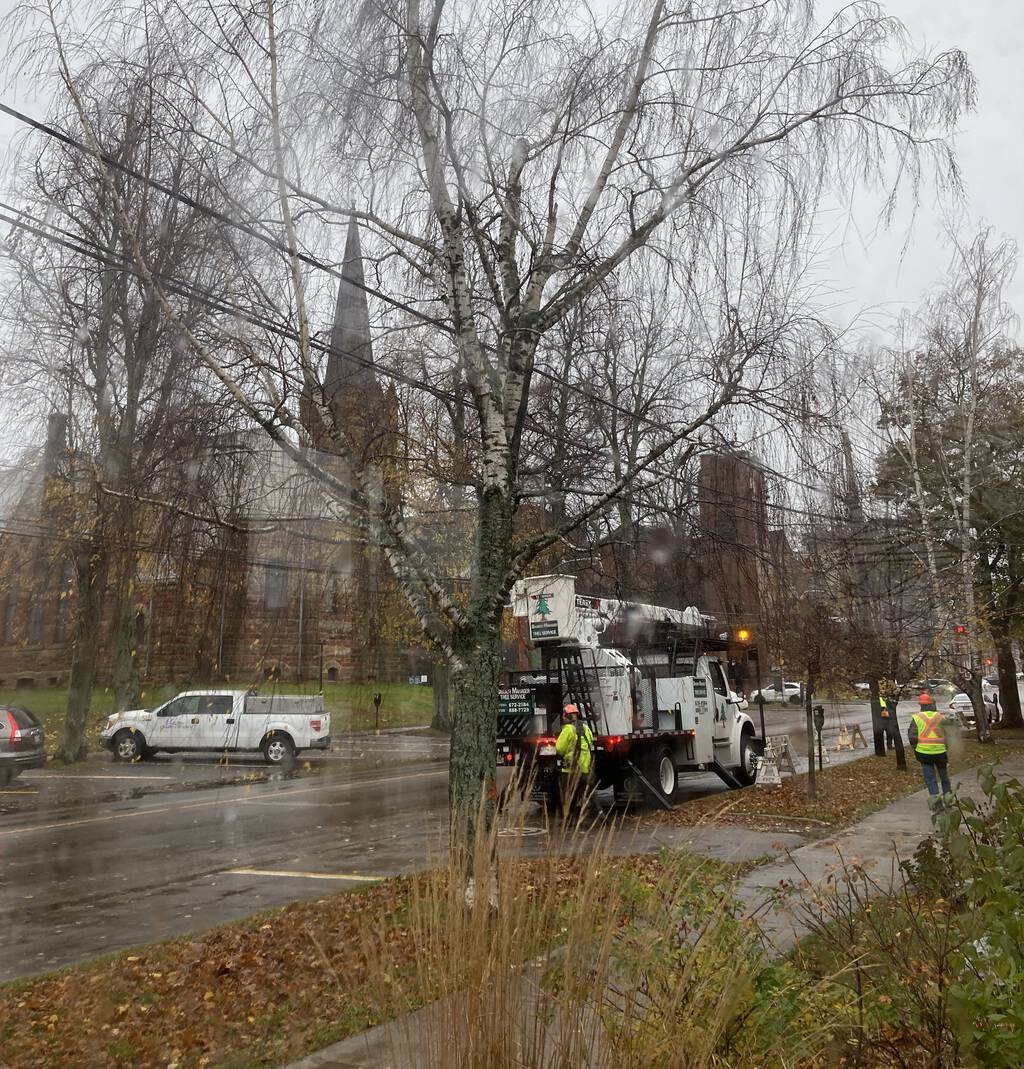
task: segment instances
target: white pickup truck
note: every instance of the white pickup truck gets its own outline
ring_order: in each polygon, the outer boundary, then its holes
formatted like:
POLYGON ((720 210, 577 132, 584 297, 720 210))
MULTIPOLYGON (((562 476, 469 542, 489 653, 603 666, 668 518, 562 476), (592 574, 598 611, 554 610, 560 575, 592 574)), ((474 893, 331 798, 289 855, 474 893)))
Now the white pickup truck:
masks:
POLYGON ((261 696, 249 691, 211 691, 186 691, 153 710, 137 709, 114 714, 108 718, 100 734, 101 741, 119 761, 136 761, 160 751, 260 751, 268 765, 289 764, 301 749, 328 749, 330 742, 330 714, 324 711, 323 697, 285 695, 261 696))

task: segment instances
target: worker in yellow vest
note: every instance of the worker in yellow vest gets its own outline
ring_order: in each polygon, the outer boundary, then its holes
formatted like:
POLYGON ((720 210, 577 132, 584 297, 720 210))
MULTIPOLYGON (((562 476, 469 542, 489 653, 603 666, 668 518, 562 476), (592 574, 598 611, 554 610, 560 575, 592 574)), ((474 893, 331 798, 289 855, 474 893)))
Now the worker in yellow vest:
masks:
POLYGON ((556 741, 556 751, 561 760, 560 794, 563 813, 567 813, 581 804, 590 781, 593 766, 594 736, 589 726, 580 722, 579 708, 573 703, 567 703, 563 709, 563 727, 556 741))
POLYGON ((948 755, 944 731, 943 717, 936 709, 935 703, 929 692, 924 692, 917 698, 921 710, 913 715, 908 730, 908 741, 922 767, 923 777, 930 796, 937 798, 940 794, 939 785, 940 778, 943 797, 950 794, 952 790, 948 774, 948 755))

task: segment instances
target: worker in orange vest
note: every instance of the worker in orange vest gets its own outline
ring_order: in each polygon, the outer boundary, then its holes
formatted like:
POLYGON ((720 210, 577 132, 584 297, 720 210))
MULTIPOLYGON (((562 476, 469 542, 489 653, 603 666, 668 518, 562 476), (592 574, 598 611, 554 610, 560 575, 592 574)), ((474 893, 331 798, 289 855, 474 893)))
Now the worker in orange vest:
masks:
POLYGON ((923 777, 930 796, 936 798, 940 795, 939 784, 940 778, 943 798, 952 793, 948 772, 948 754, 944 732, 943 716, 937 711, 933 697, 926 691, 918 696, 920 711, 912 716, 908 731, 908 741, 922 767, 923 777))

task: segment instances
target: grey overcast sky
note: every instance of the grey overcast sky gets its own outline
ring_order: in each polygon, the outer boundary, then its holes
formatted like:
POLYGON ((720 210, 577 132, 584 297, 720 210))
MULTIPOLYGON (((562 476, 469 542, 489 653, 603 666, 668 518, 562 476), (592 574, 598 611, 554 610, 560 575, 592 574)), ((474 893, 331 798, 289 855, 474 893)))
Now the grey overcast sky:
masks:
MULTIPOLYGON (((1024 128, 1024 6, 1017 0, 887 0, 882 7, 903 21, 915 43, 935 48, 960 47, 967 53, 979 83, 977 111, 964 117, 956 143, 967 188, 967 202, 957 210, 967 228, 983 222, 1019 241, 1024 234, 1024 139, 1019 135, 1024 128)), ((821 229, 826 253, 816 274, 835 293, 833 317, 844 324, 855 318, 876 336, 881 334, 890 315, 917 304, 923 292, 939 280, 951 256, 943 231, 943 217, 951 208, 938 206, 931 191, 925 188, 916 219, 905 201, 888 231, 878 229, 879 199, 863 191, 856 194, 852 206, 843 206, 823 216, 821 229)), ((0 87, 0 98, 38 117, 45 113, 45 101, 34 96, 32 83, 22 79, 0 87)), ((0 114, 0 164, 5 172, 17 123, 0 114)), ((1024 315, 1024 269, 1008 296, 1018 312, 1024 315)), ((0 17, 13 10, 18 0, 0 0, 0 17)), ((833 0, 818 5, 822 17, 840 5, 833 0)))

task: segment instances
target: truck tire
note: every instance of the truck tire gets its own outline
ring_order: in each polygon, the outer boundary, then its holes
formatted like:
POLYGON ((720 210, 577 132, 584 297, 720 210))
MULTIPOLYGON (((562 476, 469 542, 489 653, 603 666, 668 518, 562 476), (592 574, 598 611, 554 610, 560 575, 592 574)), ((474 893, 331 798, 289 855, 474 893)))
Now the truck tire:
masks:
POLYGON ((668 746, 660 746, 655 748, 645 761, 642 770, 645 778, 663 801, 672 804, 676 796, 678 777, 671 751, 668 746))
POLYGON ((131 729, 123 729, 114 735, 111 747, 112 753, 115 761, 124 762, 135 762, 142 759, 146 748, 143 736, 138 731, 131 729))
POLYGON ((740 762, 736 774, 737 778, 746 786, 753 784, 756 778, 756 770, 755 759, 757 755, 757 751, 754 745, 754 737, 752 732, 744 731, 741 736, 740 755, 740 762))
POLYGON ((639 780, 633 773, 620 774, 613 780, 614 797, 616 804, 627 806, 641 804, 645 801, 649 801, 648 793, 639 780))
POLYGON ((266 763, 278 767, 289 767, 294 759, 296 751, 292 738, 283 732, 272 732, 262 741, 261 750, 266 763))

